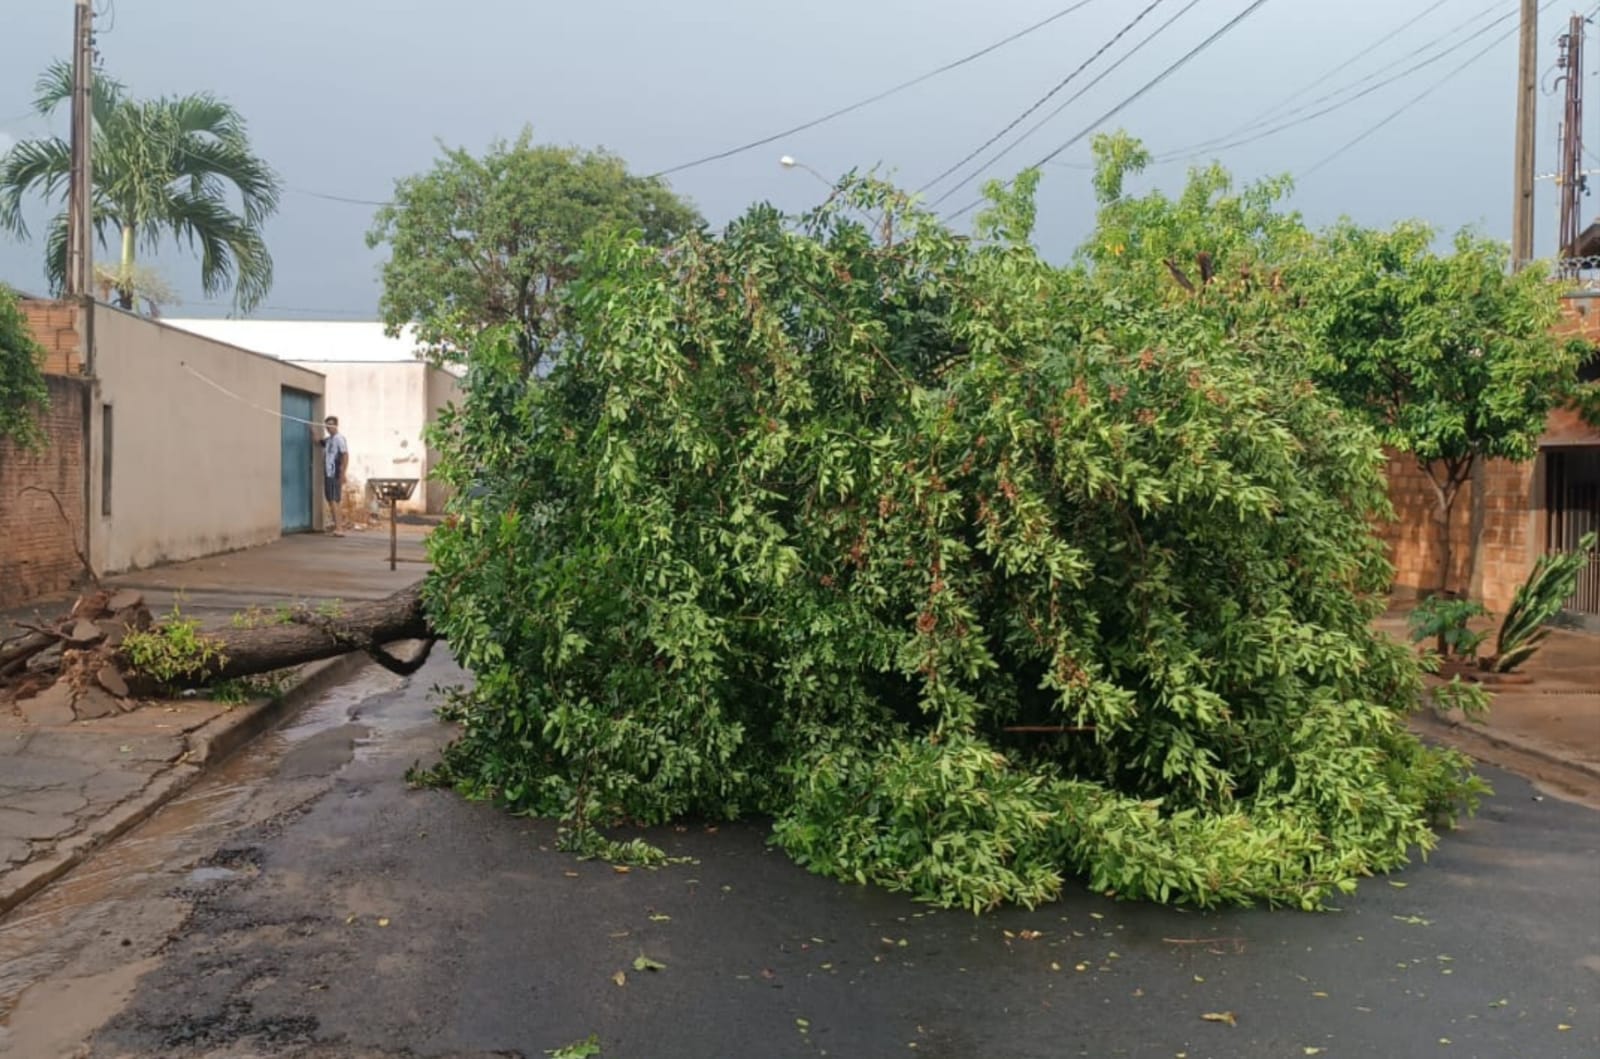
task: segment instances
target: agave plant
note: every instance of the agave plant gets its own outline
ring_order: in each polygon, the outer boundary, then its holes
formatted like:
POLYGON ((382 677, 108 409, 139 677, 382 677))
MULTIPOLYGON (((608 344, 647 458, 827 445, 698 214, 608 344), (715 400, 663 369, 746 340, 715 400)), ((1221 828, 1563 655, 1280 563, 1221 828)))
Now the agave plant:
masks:
POLYGON ((1499 633, 1492 667, 1495 672, 1509 673, 1527 661, 1539 648, 1548 635, 1547 623, 1559 613, 1564 603, 1575 591, 1579 574, 1597 544, 1597 534, 1592 532, 1584 536, 1575 550, 1562 553, 1549 553, 1540 557, 1527 581, 1517 589, 1499 633))

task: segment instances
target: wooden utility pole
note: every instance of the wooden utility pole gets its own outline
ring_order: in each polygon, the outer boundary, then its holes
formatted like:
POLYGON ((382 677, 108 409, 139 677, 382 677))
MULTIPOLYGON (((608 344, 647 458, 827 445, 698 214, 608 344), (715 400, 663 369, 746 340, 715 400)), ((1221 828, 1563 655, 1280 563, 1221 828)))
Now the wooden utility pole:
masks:
POLYGON ((92 141, 93 11, 90 0, 75 0, 75 13, 71 108, 71 169, 69 187, 66 293, 70 296, 90 296, 93 291, 93 258, 94 230, 92 210, 92 141))
POLYGON ((1564 260, 1575 257, 1582 224, 1582 200, 1587 190, 1582 163, 1583 47, 1585 19, 1575 13, 1571 18, 1568 31, 1560 40, 1560 70, 1564 85, 1564 108, 1560 132, 1561 154, 1557 182, 1560 211, 1557 248, 1559 257, 1564 260))
POLYGON ((1534 185, 1537 77, 1538 0, 1521 0, 1520 48, 1517 85, 1517 104, 1514 161, 1514 201, 1512 241, 1513 268, 1520 268, 1532 261, 1534 242, 1534 185))

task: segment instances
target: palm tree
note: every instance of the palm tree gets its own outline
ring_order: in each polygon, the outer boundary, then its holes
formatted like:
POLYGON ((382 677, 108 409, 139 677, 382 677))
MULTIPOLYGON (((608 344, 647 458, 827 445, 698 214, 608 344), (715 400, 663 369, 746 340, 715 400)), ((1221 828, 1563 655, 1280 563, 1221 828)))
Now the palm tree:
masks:
MULTIPOLYGON (((264 221, 276 211, 281 188, 275 171, 251 152, 243 118, 232 106, 207 93, 143 100, 129 98, 120 82, 97 75, 93 92, 93 223, 99 244, 106 247, 108 230, 119 238, 119 265, 104 272, 114 277, 137 277, 136 253, 157 249, 166 236, 200 254, 202 289, 212 296, 232 288, 236 311, 247 312, 262 301, 272 284, 273 268, 261 231, 264 221)), ((35 192, 50 200, 65 198, 70 175, 70 145, 58 137, 20 141, 0 161, 0 226, 22 236, 28 235, 21 208, 24 196, 35 192)), ((35 109, 45 117, 71 98, 71 66, 57 61, 38 79, 35 109)), ((52 219, 46 235, 46 273, 56 291, 64 288, 67 254, 66 211, 52 219)), ((131 280, 111 284, 118 304, 131 310, 142 293, 131 280)))

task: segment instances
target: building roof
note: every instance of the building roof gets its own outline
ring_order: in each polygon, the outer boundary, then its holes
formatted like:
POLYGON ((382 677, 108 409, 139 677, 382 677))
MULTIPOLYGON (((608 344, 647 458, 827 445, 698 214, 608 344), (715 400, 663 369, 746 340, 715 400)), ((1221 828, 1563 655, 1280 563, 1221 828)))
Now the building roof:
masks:
POLYGON ((351 362, 374 363, 415 361, 419 359, 419 348, 413 327, 397 338, 386 336, 382 322, 350 321, 201 319, 163 318, 164 324, 288 361, 308 363, 325 362, 351 362))

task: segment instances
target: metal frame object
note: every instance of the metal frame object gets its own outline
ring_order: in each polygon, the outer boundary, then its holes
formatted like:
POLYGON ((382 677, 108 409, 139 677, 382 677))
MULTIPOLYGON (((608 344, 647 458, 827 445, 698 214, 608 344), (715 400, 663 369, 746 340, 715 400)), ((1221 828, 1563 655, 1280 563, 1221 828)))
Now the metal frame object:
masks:
POLYGON ((398 501, 409 499, 413 494, 420 479, 414 478, 371 478, 366 482, 375 492, 379 499, 388 502, 391 544, 389 559, 390 570, 395 570, 397 566, 397 532, 396 505, 398 501))

